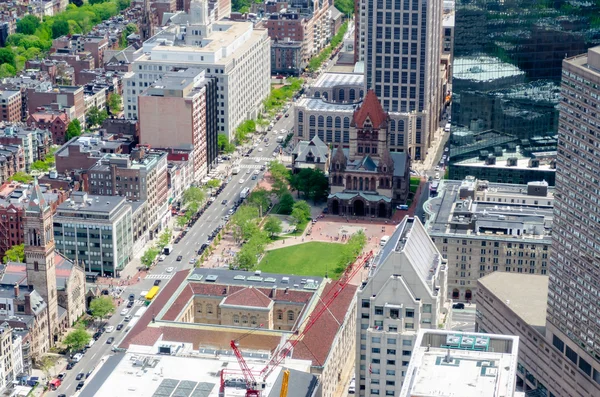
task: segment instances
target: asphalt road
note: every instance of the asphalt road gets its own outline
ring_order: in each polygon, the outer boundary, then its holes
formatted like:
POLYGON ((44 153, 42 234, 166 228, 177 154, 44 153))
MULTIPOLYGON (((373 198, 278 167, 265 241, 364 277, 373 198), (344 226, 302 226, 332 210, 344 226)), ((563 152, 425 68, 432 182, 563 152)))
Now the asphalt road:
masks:
POLYGON ((56 391, 46 393, 50 397, 55 397, 61 394, 71 397, 80 394, 75 390, 79 381, 75 380, 78 373, 85 373, 95 370, 85 382, 91 382, 101 364, 112 355, 111 348, 120 344, 126 334, 128 323, 124 321, 126 315, 134 315, 133 323, 136 314, 140 317, 142 312, 138 312, 143 306, 141 291, 148 291, 153 285, 156 279, 162 279, 161 284, 166 282, 175 272, 193 267, 189 260, 198 258, 197 252, 201 245, 206 242, 210 233, 220 225, 225 225, 224 217, 238 199, 243 188, 248 187, 252 190, 256 186, 264 172, 260 172, 259 176, 256 180, 252 180, 252 176, 255 170, 274 159, 281 159, 281 155, 274 157, 273 153, 278 144, 276 140, 277 136, 282 135, 281 130, 285 129, 289 131, 293 125, 293 107, 288 109, 289 117, 282 117, 266 135, 269 139, 268 144, 261 140, 253 150, 249 157, 244 157, 238 154, 230 161, 231 165, 239 165, 240 170, 239 174, 231 176, 231 180, 228 184, 178 244, 173 244, 173 252, 151 270, 147 278, 134 285, 126 287, 122 295, 124 302, 107 322, 107 326, 114 326, 115 330, 110 333, 104 333, 100 339, 88 350, 81 360, 72 370, 66 371, 67 375, 63 383, 56 391), (130 294, 134 294, 136 298, 134 307, 121 315, 122 310, 126 309, 126 302, 130 294), (122 321, 125 325, 122 330, 116 331, 116 326, 122 321), (106 344, 109 337, 115 337, 113 344, 106 344), (179 255, 183 256, 181 261, 175 260, 179 255), (222 200, 227 200, 227 205, 222 204, 222 200), (166 272, 169 267, 174 269, 166 272))
POLYGON ((470 305, 472 306, 465 305, 465 309, 452 309, 452 329, 454 330, 466 332, 475 332, 475 311, 476 313, 475 305, 470 305))

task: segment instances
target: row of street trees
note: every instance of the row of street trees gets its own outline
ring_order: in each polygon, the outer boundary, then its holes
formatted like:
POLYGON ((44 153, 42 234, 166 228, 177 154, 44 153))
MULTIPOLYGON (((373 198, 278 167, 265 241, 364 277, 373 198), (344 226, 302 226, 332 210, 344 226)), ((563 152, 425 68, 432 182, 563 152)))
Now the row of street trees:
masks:
POLYGON ((159 254, 163 251, 164 247, 170 243, 172 235, 172 231, 167 227, 159 237, 157 242, 155 246, 151 247, 145 251, 141 258, 141 263, 148 269, 154 262, 159 254))
MULTIPOLYGON (((91 335, 82 324, 78 324, 74 330, 68 333, 62 342, 70 352, 81 350, 88 344, 91 339, 91 335)), ((114 313, 115 307, 113 300, 107 296, 101 296, 92 300, 90 304, 90 310, 94 319, 101 320, 114 313)))

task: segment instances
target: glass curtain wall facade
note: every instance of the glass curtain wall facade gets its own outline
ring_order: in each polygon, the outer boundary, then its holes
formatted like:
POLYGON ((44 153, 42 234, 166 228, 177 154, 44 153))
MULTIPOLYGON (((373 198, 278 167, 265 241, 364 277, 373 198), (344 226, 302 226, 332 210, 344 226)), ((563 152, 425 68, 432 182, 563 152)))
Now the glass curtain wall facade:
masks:
MULTIPOLYGON (((455 33, 452 90, 452 134, 450 144, 450 179, 458 168, 452 165, 461 162, 482 162, 490 155, 506 164, 506 156, 517 158, 554 157, 556 150, 558 119, 558 105, 560 98, 561 63, 564 58, 583 53, 590 47, 600 42, 600 6, 594 2, 577 2, 538 0, 504 1, 480 0, 457 0, 455 11, 455 33)), ((487 173, 486 179, 494 179, 487 173)))

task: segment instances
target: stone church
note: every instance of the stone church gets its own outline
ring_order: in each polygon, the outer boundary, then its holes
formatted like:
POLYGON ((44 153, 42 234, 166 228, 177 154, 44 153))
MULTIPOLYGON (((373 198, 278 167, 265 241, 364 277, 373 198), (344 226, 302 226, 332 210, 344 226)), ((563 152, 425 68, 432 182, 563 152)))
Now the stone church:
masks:
POLYGON ((25 263, 10 262, 0 267, 0 297, 12 301, 8 306, 10 310, 0 312, 0 321, 7 321, 12 327, 27 329, 30 333, 33 356, 38 357, 47 351, 59 338, 66 328, 70 327, 85 311, 85 273, 83 269, 55 251, 52 210, 44 198, 36 178, 33 184, 31 195, 26 207, 24 219, 24 245, 25 263))
POLYGON ((410 158, 406 152, 389 152, 389 116, 383 109, 375 93, 370 89, 361 104, 355 109, 350 127, 349 148, 344 148, 340 145, 335 149, 330 162, 329 180, 331 192, 328 198, 328 209, 330 214, 344 216, 391 218, 395 206, 406 203, 409 191, 410 179, 410 158))

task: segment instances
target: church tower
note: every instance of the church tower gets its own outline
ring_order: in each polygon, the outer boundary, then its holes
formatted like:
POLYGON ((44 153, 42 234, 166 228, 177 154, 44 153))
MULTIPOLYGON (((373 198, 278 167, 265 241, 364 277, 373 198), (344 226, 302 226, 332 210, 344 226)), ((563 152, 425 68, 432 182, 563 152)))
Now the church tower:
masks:
POLYGON ((24 251, 26 262, 26 272, 28 285, 37 291, 44 299, 48 307, 48 324, 51 337, 51 346, 54 341, 54 336, 58 331, 58 317, 56 275, 54 259, 55 251, 55 245, 53 235, 53 217, 51 208, 45 201, 36 177, 34 181, 29 203, 26 208, 24 220, 24 251))

